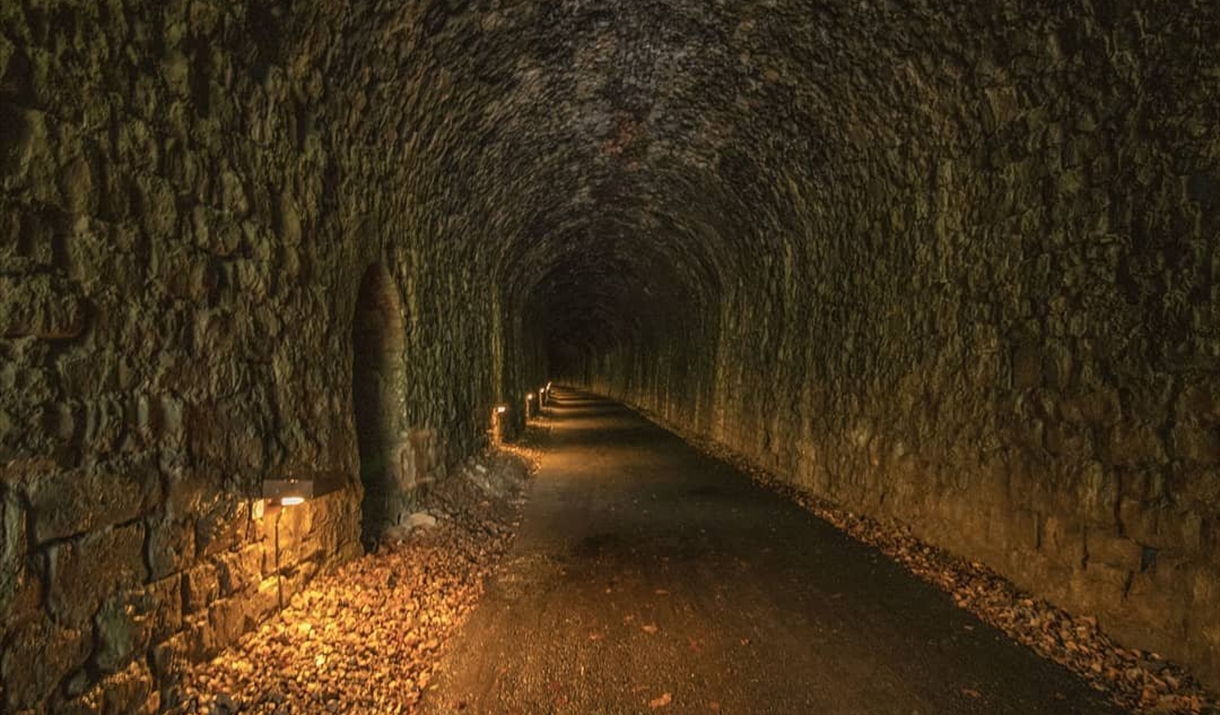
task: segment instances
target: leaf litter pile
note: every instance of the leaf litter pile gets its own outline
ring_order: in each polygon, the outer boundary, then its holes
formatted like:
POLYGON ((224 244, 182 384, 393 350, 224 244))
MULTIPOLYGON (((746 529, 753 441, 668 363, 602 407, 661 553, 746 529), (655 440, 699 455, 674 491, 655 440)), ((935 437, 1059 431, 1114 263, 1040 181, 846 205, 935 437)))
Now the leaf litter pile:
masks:
POLYGON ((424 521, 435 526, 390 530, 379 549, 315 579, 275 617, 211 661, 195 667, 182 680, 172 712, 223 715, 235 713, 411 713, 428 687, 446 642, 477 604, 486 580, 507 551, 518 519, 529 474, 536 469, 538 452, 526 447, 511 447, 469 462, 460 473, 440 481, 423 499, 424 521))
POLYGON ((683 438, 688 444, 715 458, 730 463, 760 485, 794 501, 858 541, 874 547, 924 581, 950 594, 957 605, 1042 656, 1066 667, 1121 707, 1140 714, 1220 715, 1220 698, 1204 688, 1182 668, 1152 652, 1120 646, 1104 633, 1093 616, 1075 616, 1042 599, 1031 596, 990 568, 919 541, 908 527, 856 514, 813 496, 756 467, 736 453, 716 443, 692 435, 647 410, 633 407, 641 415, 683 438))

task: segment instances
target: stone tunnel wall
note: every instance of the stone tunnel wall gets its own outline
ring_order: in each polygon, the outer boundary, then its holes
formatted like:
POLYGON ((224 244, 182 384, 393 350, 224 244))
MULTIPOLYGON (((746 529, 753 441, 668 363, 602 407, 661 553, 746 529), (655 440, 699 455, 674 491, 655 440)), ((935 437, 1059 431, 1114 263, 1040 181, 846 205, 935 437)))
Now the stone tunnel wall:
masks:
POLYGON ((905 141, 872 133, 837 188, 777 188, 804 216, 801 229, 789 229, 786 251, 754 254, 748 273, 727 282, 718 336, 701 348, 715 357, 709 368, 687 358, 677 340, 652 350, 621 349, 588 359, 580 376, 590 387, 653 411, 679 428, 717 441, 799 486, 854 510, 904 521, 925 539, 996 568, 1022 586, 1076 613, 1093 614, 1121 641, 1179 659, 1213 687, 1220 686, 1220 179, 1219 56, 1195 40, 1203 10, 1186 6, 1100 18, 1086 11, 1064 9, 1041 27, 941 49, 965 62, 916 55, 894 80, 901 114, 859 119, 861 129, 878 125, 911 128, 905 141))
POLYGON ((407 382, 400 410, 410 429, 410 470, 418 482, 442 476, 453 462, 485 444, 491 407, 510 386, 491 360, 506 350, 491 316, 493 297, 452 235, 463 228, 461 212, 425 214, 419 207, 442 189, 425 147, 410 166, 364 134, 377 125, 362 83, 341 81, 360 62, 334 48, 344 23, 359 24, 343 5, 306 4, 274 15, 277 4, 186 1, 30 2, 0 5, 0 538, 0 711, 116 712, 155 707, 176 673, 190 661, 214 654, 276 609, 319 569, 359 552, 360 488, 351 400, 351 322, 361 275, 379 261, 394 278, 404 313, 407 382), (341 490, 302 506, 260 514, 262 480, 313 475, 336 480, 341 490))

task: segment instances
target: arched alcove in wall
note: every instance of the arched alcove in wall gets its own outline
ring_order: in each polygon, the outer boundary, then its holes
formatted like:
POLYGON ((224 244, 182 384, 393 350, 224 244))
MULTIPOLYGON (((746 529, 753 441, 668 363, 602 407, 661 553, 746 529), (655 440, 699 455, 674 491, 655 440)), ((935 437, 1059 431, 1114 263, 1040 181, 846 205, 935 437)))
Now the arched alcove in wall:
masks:
POLYGON ((359 450, 360 476, 364 489, 362 508, 362 540, 366 548, 372 548, 383 530, 396 522, 404 492, 404 482, 411 476, 403 473, 409 461, 401 458, 405 437, 405 339, 402 310, 393 281, 384 268, 375 264, 367 269, 362 279, 352 324, 352 395, 353 415, 359 450))

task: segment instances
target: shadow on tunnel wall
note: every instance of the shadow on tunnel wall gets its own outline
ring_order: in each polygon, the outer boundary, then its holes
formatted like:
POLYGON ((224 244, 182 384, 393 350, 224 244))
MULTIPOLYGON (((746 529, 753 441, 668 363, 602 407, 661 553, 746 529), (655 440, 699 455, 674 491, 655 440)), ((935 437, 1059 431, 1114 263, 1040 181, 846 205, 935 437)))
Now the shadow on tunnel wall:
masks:
POLYGON ((359 476, 363 489, 361 523, 361 540, 367 550, 374 550, 385 528, 397 522, 414 486, 414 465, 405 423, 407 379, 405 361, 404 315, 392 279, 381 266, 375 265, 367 269, 361 281, 352 327, 352 406, 359 453, 359 476))

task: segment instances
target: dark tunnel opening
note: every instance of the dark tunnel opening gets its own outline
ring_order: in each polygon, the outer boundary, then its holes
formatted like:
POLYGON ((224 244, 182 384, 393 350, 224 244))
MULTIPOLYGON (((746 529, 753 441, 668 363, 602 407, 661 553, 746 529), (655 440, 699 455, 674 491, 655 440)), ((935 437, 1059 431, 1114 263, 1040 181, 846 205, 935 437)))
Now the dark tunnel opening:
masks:
POLYGON ((399 417, 406 390, 406 371, 403 362, 405 343, 401 308, 392 279, 380 265, 373 265, 366 270, 361 281, 351 328, 352 352, 351 400, 359 455, 359 476, 364 492, 361 507, 361 540, 368 550, 374 549, 386 527, 396 522, 398 515, 396 507, 401 497, 400 481, 402 466, 400 459, 403 427, 399 417))

